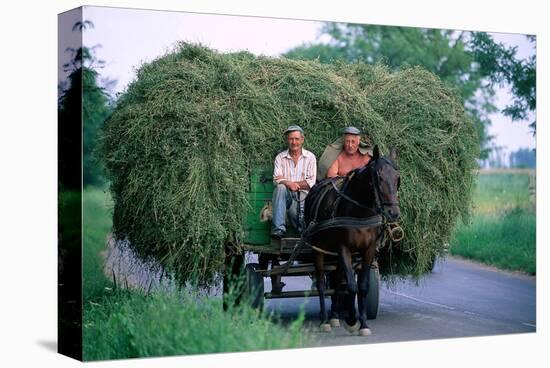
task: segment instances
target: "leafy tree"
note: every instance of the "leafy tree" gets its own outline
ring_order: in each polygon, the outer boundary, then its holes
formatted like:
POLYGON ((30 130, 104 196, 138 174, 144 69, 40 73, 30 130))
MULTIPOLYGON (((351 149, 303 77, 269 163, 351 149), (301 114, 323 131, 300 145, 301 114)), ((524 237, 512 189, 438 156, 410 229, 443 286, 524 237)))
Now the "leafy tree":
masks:
MULTIPOLYGON (((483 32, 474 32, 471 37, 470 46, 474 58, 479 65, 481 73, 486 75, 491 86, 507 84, 510 86, 513 97, 512 104, 505 107, 502 114, 510 117, 513 121, 530 119, 529 113, 536 111, 536 55, 532 55, 529 59, 525 60, 517 59, 516 55, 517 51, 517 47, 506 47, 502 44, 498 44, 487 34, 483 32)), ((529 124, 535 134, 536 131, 536 120, 529 124)), ((527 36, 528 40, 532 43, 536 42, 534 36, 527 36)))
MULTIPOLYGON (((95 152, 97 133, 112 110, 112 102, 104 87, 98 85, 98 73, 96 69, 102 67, 105 62, 95 57, 95 50, 99 45, 92 47, 69 48, 65 50, 71 54, 71 58, 64 66, 65 71, 70 73, 66 81, 60 84, 61 96, 58 102, 59 138, 59 172, 63 185, 68 188, 77 189, 80 184, 80 170, 82 163, 83 185, 101 185, 105 181, 100 163, 96 158, 95 152), (82 146, 83 162, 80 162, 80 155, 74 153, 80 152, 82 146)), ((93 23, 87 20, 75 23, 72 30, 81 32, 88 28, 93 28, 93 23)))
MULTIPOLYGON (((436 74, 450 87, 455 89, 463 99, 465 108, 474 122, 482 145, 481 158, 486 159, 490 150, 489 143, 492 138, 486 131, 490 122, 488 115, 498 110, 494 104, 495 87, 503 80, 513 80, 510 75, 518 79, 518 92, 526 89, 521 78, 523 71, 515 65, 514 73, 507 73, 497 78, 498 73, 506 70, 503 55, 507 55, 505 46, 488 43, 487 38, 481 38, 482 33, 459 32, 455 31, 417 28, 335 23, 325 23, 320 33, 330 36, 331 41, 326 44, 306 44, 293 49, 286 53, 285 57, 301 59, 317 59, 325 64, 340 60, 348 62, 384 63, 394 70, 413 65, 419 65, 436 74), (486 53, 489 44, 493 47, 494 60, 503 61, 492 66, 489 60, 482 58, 486 53), (496 65, 503 65, 500 70, 496 65)), ((508 110, 520 117, 523 104, 516 104, 508 110)), ((535 81, 528 79, 527 84, 535 81)))

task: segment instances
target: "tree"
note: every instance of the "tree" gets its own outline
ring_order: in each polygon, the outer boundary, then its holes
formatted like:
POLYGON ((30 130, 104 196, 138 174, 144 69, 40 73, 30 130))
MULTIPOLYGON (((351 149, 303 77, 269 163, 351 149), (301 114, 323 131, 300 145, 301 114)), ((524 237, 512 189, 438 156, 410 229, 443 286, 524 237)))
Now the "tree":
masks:
POLYGON ((536 168, 536 153, 534 149, 521 148, 515 151, 510 154, 510 167, 521 168, 536 168))
MULTIPOLYGON (((483 32, 474 32, 471 37, 470 46, 474 58, 480 66, 481 73, 486 75, 491 86, 507 84, 510 86, 513 97, 512 104, 505 107, 502 111, 504 115, 508 116, 514 121, 521 120, 525 120, 529 118, 529 113, 536 111, 536 55, 532 55, 530 58, 525 60, 517 59, 516 55, 517 51, 517 47, 507 47, 500 43, 498 44, 487 34, 483 32)), ((529 125, 535 135, 536 131, 536 119, 529 125)), ((526 36, 531 43, 535 42, 535 36, 526 36)))
POLYGON ((502 146, 491 144, 487 158, 483 160, 480 160, 480 167, 487 168, 505 168, 507 163, 507 159, 506 155, 505 148, 502 146))
MULTIPOLYGON (((306 44, 293 49, 286 53, 285 57, 301 59, 317 59, 323 63, 330 63, 340 59, 349 62, 384 63, 394 70, 411 65, 419 65, 439 76, 445 84, 457 91, 463 100, 465 108, 475 124, 482 147, 480 159, 486 159, 490 150, 489 143, 492 138, 486 131, 490 122, 488 115, 498 110, 494 104, 495 87, 500 79, 496 79, 491 83, 491 77, 497 74, 497 68, 491 68, 489 62, 481 63, 486 44, 481 44, 474 50, 475 41, 481 38, 468 32, 416 28, 336 23, 325 23, 321 31, 322 34, 329 35, 331 40, 328 44, 306 44)), ((509 109, 518 113, 523 105, 517 105, 517 110, 509 109)), ((519 69, 514 75, 518 77, 522 74, 519 69)), ((506 50, 499 44, 499 50, 506 50)), ((497 58, 501 55, 495 54, 497 58)))
MULTIPOLYGON (((80 185, 80 168, 83 164, 83 185, 101 185, 105 181, 100 163, 96 158, 95 151, 97 139, 97 133, 112 110, 112 102, 104 87, 98 85, 98 73, 96 69, 102 67, 105 62, 95 57, 95 49, 101 45, 97 45, 92 47, 66 48, 71 55, 70 60, 64 66, 65 71, 70 72, 67 81, 60 83, 61 96, 58 102, 59 138, 59 175, 62 180, 62 184, 68 189, 77 189, 80 185), (79 155, 74 154, 81 151, 81 146, 83 151, 82 164, 79 155)), ((80 32, 93 27, 93 23, 87 20, 75 23, 72 30, 80 32)))

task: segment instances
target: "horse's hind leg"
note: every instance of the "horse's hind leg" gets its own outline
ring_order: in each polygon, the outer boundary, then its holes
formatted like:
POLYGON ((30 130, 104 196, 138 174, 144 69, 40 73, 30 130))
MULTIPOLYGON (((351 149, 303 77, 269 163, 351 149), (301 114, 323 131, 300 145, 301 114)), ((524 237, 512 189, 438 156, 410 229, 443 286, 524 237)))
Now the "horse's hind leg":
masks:
POLYGON ((345 306, 348 312, 345 321, 346 322, 348 331, 353 332, 359 328, 359 324, 356 317, 355 300, 357 289, 357 284, 355 280, 352 263, 352 257, 351 252, 348 247, 341 245, 339 253, 339 265, 341 268, 345 277, 348 295, 346 296, 342 296, 341 300, 345 301, 345 306))
POLYGON ((340 325, 339 316, 340 318, 340 310, 342 301, 341 292, 341 279, 339 269, 329 273, 329 286, 333 291, 333 295, 331 296, 330 323, 331 327, 339 327, 340 325))
POLYGON ((315 264, 315 268, 316 284, 319 295, 320 307, 320 321, 321 319, 320 330, 323 332, 331 332, 331 326, 328 322, 328 316, 325 305, 325 286, 324 263, 324 255, 319 252, 315 252, 315 256, 314 260, 315 264))

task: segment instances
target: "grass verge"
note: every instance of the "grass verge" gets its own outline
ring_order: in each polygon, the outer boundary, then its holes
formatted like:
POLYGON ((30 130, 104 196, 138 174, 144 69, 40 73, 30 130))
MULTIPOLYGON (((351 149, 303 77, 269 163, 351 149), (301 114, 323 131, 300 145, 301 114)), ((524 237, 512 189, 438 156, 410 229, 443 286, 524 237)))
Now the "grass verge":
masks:
POLYGON ((91 301, 101 298, 104 294, 105 290, 112 287, 112 283, 108 280, 103 271, 104 261, 100 253, 106 249, 106 243, 107 235, 110 231, 112 226, 112 216, 111 212, 112 204, 111 198, 108 193, 96 188, 88 188, 83 191, 83 296, 84 302, 91 301))
POLYGON ((473 218, 471 226, 460 225, 451 244, 451 253, 476 260, 504 269, 524 272, 534 275, 536 274, 536 224, 535 215, 522 208, 515 208, 504 213, 500 216, 477 215, 473 218))
POLYGON ((475 212, 469 225, 460 224, 456 227, 450 249, 451 253, 475 260, 507 270, 520 271, 534 275, 536 274, 536 218, 534 200, 529 193, 529 171, 518 171, 505 170, 497 172, 480 173, 474 198, 475 212))
POLYGON ((100 303, 87 306, 88 323, 84 326, 84 335, 85 343, 84 356, 86 360, 96 360, 212 353, 262 350, 300 347, 305 345, 308 337, 301 330, 304 317, 303 312, 299 317, 288 329, 274 322, 271 317, 245 305, 235 307, 228 311, 223 311, 221 299, 196 295, 191 292, 186 293, 182 298, 175 294, 157 294, 145 295, 134 292, 117 292, 100 303))
POLYGON ((84 192, 84 280, 83 331, 84 361, 194 354, 246 351, 303 347, 308 344, 309 338, 303 328, 304 314, 300 313, 297 319, 288 327, 278 324, 276 316, 262 313, 243 303, 238 306, 231 306, 224 312, 221 298, 203 295, 192 288, 172 292, 147 294, 132 290, 118 289, 103 273, 103 260, 100 254, 105 250, 106 237, 111 228, 111 212, 112 204, 109 196, 101 190, 88 188, 84 192))

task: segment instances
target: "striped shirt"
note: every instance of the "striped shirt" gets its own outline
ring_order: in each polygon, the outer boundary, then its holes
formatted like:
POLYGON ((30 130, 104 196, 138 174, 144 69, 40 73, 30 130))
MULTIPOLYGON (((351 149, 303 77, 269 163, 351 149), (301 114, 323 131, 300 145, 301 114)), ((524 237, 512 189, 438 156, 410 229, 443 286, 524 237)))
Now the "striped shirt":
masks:
MULTIPOLYGON (((315 155, 311 152, 302 148, 302 153, 298 160, 297 166, 295 165, 288 149, 281 152, 276 156, 274 163, 274 169, 273 180, 275 184, 279 184, 282 181, 287 180, 295 182, 306 181, 311 189, 315 185, 316 179, 317 165, 315 155), (282 179, 276 180, 276 176, 282 176, 282 179)), ((301 190, 307 193, 307 190, 301 190)))

